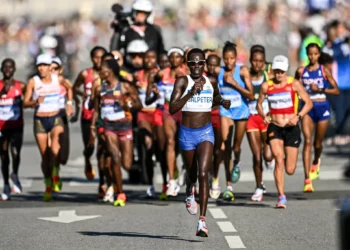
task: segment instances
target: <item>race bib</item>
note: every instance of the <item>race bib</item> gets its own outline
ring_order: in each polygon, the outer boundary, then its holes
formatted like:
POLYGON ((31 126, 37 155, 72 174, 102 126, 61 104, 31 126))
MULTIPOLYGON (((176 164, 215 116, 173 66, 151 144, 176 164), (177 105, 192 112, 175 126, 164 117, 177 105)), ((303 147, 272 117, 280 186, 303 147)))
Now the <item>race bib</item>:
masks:
POLYGON ((188 100, 186 104, 186 110, 200 110, 204 111, 211 110, 213 100, 212 96, 205 96, 195 95, 188 100))
POLYGON ((290 92, 284 92, 282 93, 272 94, 268 96, 268 99, 270 103, 272 109, 282 109, 289 108, 293 107, 293 104, 290 92))
POLYGON ((223 96, 224 99, 229 100, 231 101, 231 105, 230 108, 240 107, 242 104, 242 100, 241 95, 237 94, 238 95, 227 95, 223 96))
POLYGON ((46 95, 43 102, 40 104, 40 108, 41 108, 46 111, 42 111, 44 112, 50 112, 54 111, 59 110, 59 101, 60 97, 58 93, 56 94, 50 95, 46 95))
POLYGON ((114 106, 110 105, 109 105, 101 108, 101 118, 110 121, 115 121, 120 120, 124 118, 125 118, 125 112, 121 109, 117 111, 116 111, 114 106))
POLYGON ((9 106, 0 106, 0 120, 4 121, 17 120, 19 119, 20 115, 20 109, 19 107, 9 106))
MULTIPOLYGON (((254 115, 257 114, 258 114, 256 107, 257 105, 257 101, 253 100, 255 101, 250 101, 248 105, 249 106, 250 114, 254 115)), ((262 104, 263 109, 264 113, 265 114, 269 113, 269 105, 267 100, 265 99, 262 104)))
POLYGON ((59 103, 60 109, 64 109, 65 107, 65 97, 63 96, 61 96, 59 100, 59 103))

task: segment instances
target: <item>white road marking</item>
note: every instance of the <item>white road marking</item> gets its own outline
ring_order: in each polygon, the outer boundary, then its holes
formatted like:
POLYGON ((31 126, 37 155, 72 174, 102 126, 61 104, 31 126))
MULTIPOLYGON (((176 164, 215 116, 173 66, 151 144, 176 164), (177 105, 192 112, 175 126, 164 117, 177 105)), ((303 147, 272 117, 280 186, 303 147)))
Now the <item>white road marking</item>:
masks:
POLYGON ((80 216, 76 215, 76 211, 74 210, 62 210, 64 211, 59 211, 58 217, 40 217, 37 219, 43 220, 55 222, 64 223, 70 223, 85 220, 96 218, 102 216, 100 215, 84 216, 80 216))
POLYGON ((240 237, 238 236, 225 236, 225 238, 228 244, 231 249, 242 249, 246 248, 243 243, 240 237))
POLYGON ((222 232, 226 233, 227 232, 237 232, 237 231, 234 227, 232 223, 228 221, 218 221, 217 223, 220 228, 222 232))
POLYGON ((212 203, 210 204, 208 204, 207 207, 216 207, 217 205, 212 203))
POLYGON ((209 209, 209 211, 215 220, 216 219, 224 219, 228 217, 224 214, 224 212, 219 208, 213 208, 209 209))
POLYGON ((69 184, 69 186, 76 187, 84 187, 82 186, 86 187, 87 186, 96 187, 97 184, 93 182, 84 182, 70 181, 69 184))

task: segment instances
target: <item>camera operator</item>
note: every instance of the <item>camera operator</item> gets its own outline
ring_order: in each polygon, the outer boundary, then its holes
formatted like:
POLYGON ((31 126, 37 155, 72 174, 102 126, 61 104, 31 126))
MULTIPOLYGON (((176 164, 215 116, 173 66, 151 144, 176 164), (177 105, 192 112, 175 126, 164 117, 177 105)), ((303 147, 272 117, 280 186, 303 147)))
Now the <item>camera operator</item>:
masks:
POLYGON ((121 51, 124 55, 129 43, 135 40, 144 40, 147 44, 150 49, 156 50, 159 55, 164 49, 163 39, 159 28, 147 22, 147 19, 150 15, 153 9, 152 3, 148 0, 136 0, 132 6, 132 17, 133 23, 126 30, 121 33, 119 41, 117 45, 117 50, 121 51))

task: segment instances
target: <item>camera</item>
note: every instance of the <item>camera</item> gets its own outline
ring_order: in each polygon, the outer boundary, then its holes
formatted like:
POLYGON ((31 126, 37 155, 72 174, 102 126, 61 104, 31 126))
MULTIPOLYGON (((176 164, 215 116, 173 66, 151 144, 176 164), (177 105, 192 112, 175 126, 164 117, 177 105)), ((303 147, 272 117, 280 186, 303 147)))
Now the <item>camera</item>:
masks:
POLYGON ((119 4, 113 4, 111 8, 112 12, 116 13, 114 19, 111 24, 111 28, 116 32, 120 32, 124 30, 129 27, 132 23, 131 12, 124 12, 124 7, 119 4))

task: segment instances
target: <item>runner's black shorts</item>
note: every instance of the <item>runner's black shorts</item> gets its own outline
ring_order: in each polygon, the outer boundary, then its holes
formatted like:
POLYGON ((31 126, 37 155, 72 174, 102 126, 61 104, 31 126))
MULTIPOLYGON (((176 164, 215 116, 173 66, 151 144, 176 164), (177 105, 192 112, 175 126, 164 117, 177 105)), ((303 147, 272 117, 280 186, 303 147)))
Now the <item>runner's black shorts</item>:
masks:
POLYGON ((270 141, 274 139, 278 139, 283 141, 284 142, 284 146, 291 147, 299 148, 299 147, 301 143, 301 131, 299 127, 299 125, 294 126, 282 127, 277 126, 276 124, 270 123, 267 130, 267 143, 269 144, 270 141))

